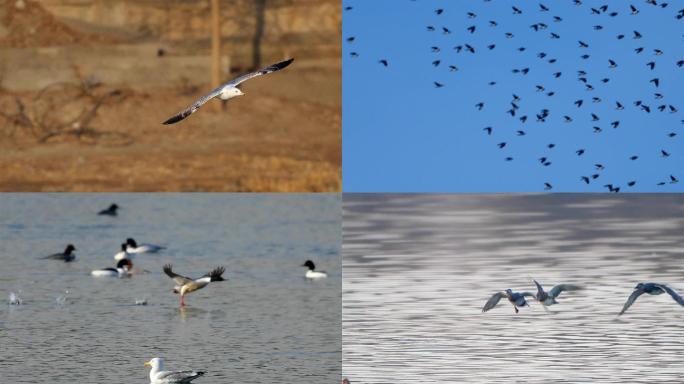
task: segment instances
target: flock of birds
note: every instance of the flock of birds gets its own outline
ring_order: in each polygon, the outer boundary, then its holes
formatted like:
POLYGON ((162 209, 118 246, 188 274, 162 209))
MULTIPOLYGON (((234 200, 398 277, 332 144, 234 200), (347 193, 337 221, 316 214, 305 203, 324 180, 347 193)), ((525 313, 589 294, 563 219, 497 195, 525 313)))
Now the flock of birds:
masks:
MULTIPOLYGON (((129 238, 121 245, 121 249, 113 257, 116 262, 115 266, 90 271, 91 276, 99 278, 106 277, 129 278, 136 274, 149 272, 134 270, 132 260, 137 256, 144 254, 155 254, 167 248, 159 245, 143 243, 138 244, 134 238, 129 238)), ((171 264, 165 264, 162 268, 163 272, 174 281, 173 293, 179 295, 181 308, 185 307, 185 295, 206 287, 211 283, 224 281, 223 275, 226 269, 221 266, 215 268, 208 273, 197 278, 191 278, 175 273, 171 264)), ((162 358, 156 357, 144 364, 151 368, 149 376, 152 384, 188 383, 204 374, 204 372, 191 370, 177 371, 164 371, 162 358)), ((68 244, 63 251, 41 257, 41 259, 57 260, 67 263, 76 261, 76 247, 72 244, 68 244)), ((328 277, 325 271, 318 271, 313 261, 307 260, 301 265, 307 269, 303 277, 310 280, 316 280, 328 277)), ((98 212, 98 215, 114 217, 118 215, 119 205, 111 204, 108 208, 98 212)), ((10 292, 9 305, 22 305, 25 303, 18 294, 10 292)), ((146 305, 146 301, 140 302, 136 301, 136 305, 146 305)))
MULTIPOLYGON (((536 293, 526 291, 524 292, 515 292, 510 289, 493 294, 485 304, 481 312, 486 312, 494 308, 499 303, 501 299, 506 298, 513 307, 515 313, 519 313, 519 308, 529 306, 526 297, 530 297, 537 301, 546 311, 546 307, 559 303, 556 299, 562 292, 580 290, 582 287, 571 284, 560 284, 553 287, 550 291, 546 292, 540 283, 533 279, 537 289, 536 293)), ((638 283, 628 298, 618 316, 624 314, 642 294, 657 295, 665 293, 669 294, 676 303, 684 306, 684 299, 676 291, 665 284, 649 282, 644 283, 638 283)))
MULTIPOLYGON (((424 28, 435 42, 428 49, 434 55, 429 61, 434 70, 439 71, 445 67, 458 82, 457 72, 470 73, 471 69, 456 64, 461 61, 466 65, 478 66, 477 60, 491 60, 490 53, 484 56, 481 52, 502 51, 507 55, 514 51, 526 60, 522 67, 503 69, 525 83, 522 89, 503 90, 496 87, 498 81, 492 80, 487 81, 491 95, 513 94, 506 105, 491 105, 481 100, 473 101, 474 110, 487 113, 486 120, 499 113, 507 115, 510 120, 506 127, 480 127, 486 136, 499 139, 494 144, 504 152, 503 161, 510 162, 517 158, 511 151, 522 146, 526 137, 538 134, 529 123, 536 121, 538 127, 568 125, 573 129, 586 130, 600 136, 608 125, 614 130, 632 123, 627 116, 620 117, 620 112, 630 107, 650 119, 657 112, 676 115, 679 111, 676 97, 668 97, 662 90, 663 83, 671 79, 667 76, 684 67, 684 58, 667 58, 682 52, 664 52, 663 47, 641 45, 645 33, 637 31, 640 9, 636 5, 623 2, 595 7, 585 5, 582 0, 572 0, 583 20, 588 20, 597 39, 625 40, 623 44, 610 44, 616 47, 615 55, 630 55, 629 63, 643 61, 643 71, 632 74, 620 73, 621 65, 615 57, 603 64, 595 62, 593 56, 605 55, 605 47, 594 49, 599 44, 587 39, 582 40, 554 31, 556 25, 575 21, 566 21, 566 15, 554 15, 553 6, 541 3, 511 6, 512 22, 488 19, 485 11, 471 10, 462 15, 467 24, 456 27, 446 25, 450 20, 444 16, 451 12, 445 8, 434 9, 433 21, 424 28), (628 81, 631 87, 651 86, 653 94, 643 94, 638 100, 622 100, 623 94, 613 94, 614 100, 604 100, 598 95, 612 90, 608 86, 618 81, 628 81), (558 89, 558 79, 569 75, 568 71, 574 72, 580 89, 558 89), (528 46, 519 45, 515 48, 516 36, 521 28, 533 31, 539 40, 525 41, 528 46), (630 31, 618 31, 616 36, 606 35, 615 29, 613 20, 629 17, 630 31), (574 60, 556 58, 550 51, 578 52, 574 60), (562 99, 563 110, 552 110, 549 105, 554 97, 562 99), (480 47, 472 41, 476 36, 493 39, 480 47), (596 73, 587 69, 591 64, 606 68, 596 73), (447 38, 455 46, 447 47, 440 44, 447 38), (539 77, 527 76, 535 72, 539 77)), ((680 147, 675 129, 670 130, 657 139, 659 147, 644 153, 625 153, 620 163, 603 161, 597 142, 589 142, 575 148, 561 147, 557 149, 571 151, 569 157, 591 157, 590 166, 583 162, 574 177, 580 185, 599 183, 609 192, 616 192, 638 185, 636 175, 626 176, 624 180, 604 180, 602 172, 607 167, 629 170, 630 164, 641 158, 662 158, 654 183, 658 186, 679 183, 676 164, 666 161, 680 147)), ((553 165, 555 140, 541 148, 525 148, 521 156, 538 151, 537 163, 541 170, 553 165)), ((646 4, 663 10, 661 23, 684 22, 684 8, 668 14, 669 3, 646 0, 646 4)), ((383 67, 391 67, 390 58, 383 57, 376 60, 383 67)), ((448 87, 450 80, 433 82, 434 88, 448 87)), ((359 36, 346 36, 346 43, 353 47, 359 36)), ((551 180, 545 180, 542 188, 548 191, 554 188, 551 180)), ((348 55, 357 60, 362 54, 352 48, 348 55)), ((643 129, 641 135, 654 135, 653 129, 643 129)), ((499 60, 504 67, 509 57, 503 55, 499 60)), ((349 5, 343 9, 352 13, 356 7, 349 5)), ((663 119, 650 123, 657 126, 663 124, 663 119)), ((440 77, 444 77, 443 72, 436 72, 440 77)), ((677 123, 684 124, 684 118, 677 123)))

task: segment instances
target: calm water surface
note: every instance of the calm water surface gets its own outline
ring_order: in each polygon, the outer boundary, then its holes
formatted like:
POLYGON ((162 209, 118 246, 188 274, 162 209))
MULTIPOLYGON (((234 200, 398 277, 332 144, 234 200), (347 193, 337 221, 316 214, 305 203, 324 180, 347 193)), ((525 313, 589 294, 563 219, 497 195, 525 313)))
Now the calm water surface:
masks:
POLYGON ((682 382, 684 375, 684 309, 667 296, 642 296, 624 316, 616 316, 638 281, 667 282, 684 295, 684 195, 660 195, 348 195, 344 195, 343 372, 354 383, 445 383, 468 382, 495 383, 545 383, 554 382, 649 383, 682 382), (505 300, 488 313, 481 313, 482 306, 497 289, 533 290, 533 277, 550 288, 557 283, 574 283, 586 287, 584 291, 563 293, 548 313, 534 302, 516 315, 505 300))
POLYGON ((0 207, 0 383, 149 383, 143 362, 154 356, 164 356, 167 368, 204 370, 208 373, 196 383, 336 383, 341 373, 341 333, 340 198, 332 195, 144 194, 63 194, 1 194, 0 207), (114 265, 113 257, 121 242, 130 235, 140 242, 158 243, 169 248, 156 255, 143 254, 134 260, 136 268, 150 272, 127 279, 89 277, 90 270, 114 265), (179 311, 178 296, 172 293, 173 282, 161 270, 163 263, 172 262, 177 273, 197 278, 220 264, 226 267, 227 281, 215 283, 186 297, 187 308, 179 311), (306 282, 301 263, 310 258, 331 275, 326 280, 306 282), (38 258, 62 250, 69 241, 77 246, 77 261, 69 263, 38 258), (94 215, 113 201, 122 206, 119 217, 113 218, 94 215), (18 291, 25 305, 7 306, 9 293, 18 291), (135 306, 136 299, 147 299, 147 306, 135 306))

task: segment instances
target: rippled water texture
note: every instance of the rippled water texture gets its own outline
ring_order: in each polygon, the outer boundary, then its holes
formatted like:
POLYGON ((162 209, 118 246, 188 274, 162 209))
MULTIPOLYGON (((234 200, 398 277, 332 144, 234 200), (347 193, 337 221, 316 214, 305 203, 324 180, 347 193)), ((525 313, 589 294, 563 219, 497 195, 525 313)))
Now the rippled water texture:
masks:
POLYGON ((638 281, 666 282, 684 295, 684 195, 602 195, 345 195, 343 251, 343 372, 354 383, 431 383, 480 382, 484 383, 615 382, 680 382, 684 372, 684 309, 666 295, 641 297, 623 317, 616 316, 638 281), (548 314, 536 302, 516 313, 505 300, 488 313, 481 313, 482 306, 497 289, 534 290, 533 277, 550 289, 556 283, 572 283, 584 286, 584 291, 563 293, 548 314))
POLYGON ((268 383, 285 382, 319 384, 339 382, 341 367, 341 333, 340 197, 328 195, 150 194, 102 195, 11 195, 2 194, 0 201, 0 383, 148 383, 148 371, 142 363, 155 355, 165 357, 167 368, 206 370, 206 376, 194 381, 199 384, 222 383, 268 383), (155 255, 144 254, 135 259, 135 267, 151 272, 124 279, 90 277, 90 270, 114 265, 113 257, 123 239, 132 235, 138 241, 167 245, 167 250, 155 255), (173 263, 176 272, 197 278, 220 264, 226 267, 227 281, 214 283, 186 297, 187 308, 179 311, 178 296, 172 293, 173 282, 160 269, 167 262, 173 263), (331 274, 326 280, 311 282, 304 280, 305 269, 299 266, 308 258, 331 274), (77 247, 77 261, 70 263, 42 259, 38 257, 60 251, 70 241, 77 247), (119 217, 111 218, 94 214, 114 201, 122 207, 119 217), (8 306, 11 291, 20 293, 24 305, 8 306), (136 299, 147 299, 147 306, 135 306, 136 299))

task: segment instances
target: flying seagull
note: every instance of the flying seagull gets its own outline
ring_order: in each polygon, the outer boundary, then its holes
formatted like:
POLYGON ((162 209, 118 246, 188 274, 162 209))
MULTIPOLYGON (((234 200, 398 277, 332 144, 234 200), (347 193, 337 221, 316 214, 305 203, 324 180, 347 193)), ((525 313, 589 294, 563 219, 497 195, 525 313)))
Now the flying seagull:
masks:
POLYGON ((192 370, 178 371, 163 371, 163 359, 158 357, 145 362, 144 365, 152 368, 149 374, 150 382, 152 384, 157 384, 178 383, 185 384, 189 383, 195 379, 204 375, 205 372, 192 370))
POLYGON ((624 305, 622 310, 618 315, 624 314, 628 309, 636 300, 640 296, 645 293, 652 295, 659 295, 666 292, 680 305, 684 306, 684 299, 675 291, 664 284, 654 283, 646 282, 648 283, 638 283, 634 290, 624 305))
POLYGON ((163 268, 164 273, 172 278, 178 286, 174 287, 173 292, 180 295, 180 305, 184 307, 184 296, 189 293, 203 288, 211 282, 220 281, 224 281, 221 275, 225 272, 225 267, 219 267, 207 274, 197 279, 193 279, 179 275, 173 272, 171 264, 166 264, 163 268))
POLYGON ((213 98, 218 97, 223 100, 228 100, 234 97, 245 95, 239 88, 240 84, 255 77, 271 73, 282 69, 290 65, 295 60, 292 58, 287 60, 277 63, 263 69, 240 76, 216 88, 196 101, 193 105, 162 123, 166 125, 176 123, 186 118, 190 115, 195 112, 204 104, 213 98))

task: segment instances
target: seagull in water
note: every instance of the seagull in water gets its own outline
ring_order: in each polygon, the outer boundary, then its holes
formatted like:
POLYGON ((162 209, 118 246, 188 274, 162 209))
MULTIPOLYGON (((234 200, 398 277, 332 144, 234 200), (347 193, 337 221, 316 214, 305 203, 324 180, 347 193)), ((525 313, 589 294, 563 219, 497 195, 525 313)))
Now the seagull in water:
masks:
POLYGON ((195 379, 206 374, 202 371, 187 370, 183 371, 163 371, 163 359, 158 357, 144 363, 145 366, 152 367, 149 376, 151 384, 166 384, 177 383, 184 384, 189 383, 195 379))
POLYGON ((556 298, 564 291, 578 290, 582 288, 576 285, 568 284, 561 284, 554 286, 549 292, 545 292, 541 284, 535 280, 533 280, 537 288, 537 293, 535 297, 538 302, 541 303, 544 307, 552 305, 557 304, 556 298))
POLYGON ((207 286, 210 282, 223 281, 222 275, 225 271, 225 267, 218 267, 209 273, 197 279, 193 279, 179 275, 173 272, 171 264, 168 264, 163 267, 163 271, 176 282, 177 286, 174 287, 173 292, 180 295, 180 305, 184 307, 184 296, 189 293, 198 290, 207 286))
POLYGON ((493 295, 486 303, 481 312, 486 312, 495 307, 502 298, 506 297, 513 306, 516 314, 519 312, 518 307, 529 306, 525 298, 526 296, 531 297, 535 297, 534 293, 526 292, 514 292, 510 289, 507 289, 503 292, 498 292, 493 295))
POLYGON ((636 300, 640 296, 645 293, 652 295, 659 295, 666 292, 680 305, 684 306, 684 299, 675 291, 664 284, 654 283, 649 282, 645 283, 638 283, 634 290, 625 303, 621 311, 617 316, 624 314, 628 309, 636 300))
POLYGON ((210 92, 199 99, 191 106, 174 116, 161 123, 166 125, 176 123, 186 118, 190 115, 195 112, 204 104, 213 98, 218 97, 222 100, 228 100, 235 97, 245 95, 239 88, 240 84, 255 77, 271 73, 282 69, 290 65, 295 60, 291 58, 254 72, 249 73, 236 78, 214 89, 210 92))

